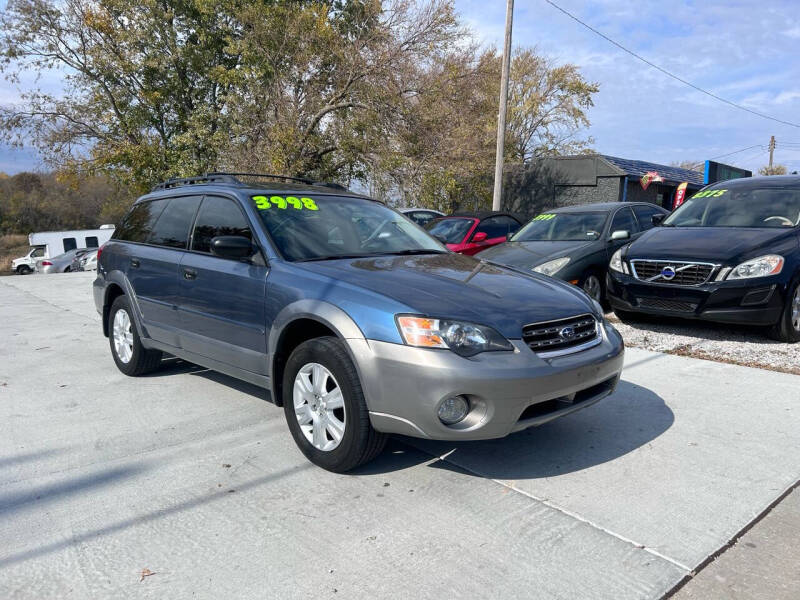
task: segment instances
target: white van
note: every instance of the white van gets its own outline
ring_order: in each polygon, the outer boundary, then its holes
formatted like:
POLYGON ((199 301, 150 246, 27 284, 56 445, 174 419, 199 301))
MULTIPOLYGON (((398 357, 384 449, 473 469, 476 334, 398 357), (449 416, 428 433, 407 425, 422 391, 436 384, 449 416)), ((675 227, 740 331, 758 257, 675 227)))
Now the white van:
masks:
POLYGON ((29 243, 31 247, 26 255, 12 261, 12 269, 19 274, 25 274, 33 272, 38 261, 60 255, 70 250, 78 248, 98 248, 110 239, 116 228, 113 224, 106 224, 97 229, 41 232, 36 232, 29 234, 29 243))

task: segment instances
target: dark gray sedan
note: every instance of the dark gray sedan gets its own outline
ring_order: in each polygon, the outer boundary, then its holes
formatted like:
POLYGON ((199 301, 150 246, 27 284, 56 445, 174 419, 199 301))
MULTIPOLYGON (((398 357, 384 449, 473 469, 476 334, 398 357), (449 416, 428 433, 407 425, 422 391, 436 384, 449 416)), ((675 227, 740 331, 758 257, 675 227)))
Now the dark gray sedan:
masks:
POLYGON ((669 212, 651 203, 615 202, 565 207, 551 210, 536 216, 505 243, 488 249, 476 256, 481 259, 527 271, 532 271, 559 278, 581 287, 593 298, 601 303, 605 302, 605 279, 610 256, 619 248, 653 226, 653 215, 665 215, 669 212))

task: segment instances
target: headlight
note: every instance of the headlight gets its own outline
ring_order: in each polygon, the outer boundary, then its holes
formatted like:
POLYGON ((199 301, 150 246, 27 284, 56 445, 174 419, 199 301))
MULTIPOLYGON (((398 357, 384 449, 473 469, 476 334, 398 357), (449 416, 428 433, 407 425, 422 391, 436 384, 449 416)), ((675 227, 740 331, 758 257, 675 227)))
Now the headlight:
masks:
POLYGON ((479 353, 489 351, 510 351, 514 349, 511 343, 492 328, 467 322, 411 316, 398 316, 397 321, 401 335, 406 345, 430 348, 445 348, 465 357, 473 356, 479 353))
POLYGON ((779 255, 767 255, 758 257, 742 263, 734 268, 727 276, 727 280, 745 279, 779 274, 782 270, 784 263, 784 258, 779 255))
POLYGON ((538 265, 532 268, 532 271, 543 274, 551 277, 570 262, 570 257, 561 257, 538 265))
POLYGON ((620 248, 613 254, 610 260, 609 265, 609 269, 625 274, 629 274, 628 267, 622 259, 622 252, 624 248, 620 248))

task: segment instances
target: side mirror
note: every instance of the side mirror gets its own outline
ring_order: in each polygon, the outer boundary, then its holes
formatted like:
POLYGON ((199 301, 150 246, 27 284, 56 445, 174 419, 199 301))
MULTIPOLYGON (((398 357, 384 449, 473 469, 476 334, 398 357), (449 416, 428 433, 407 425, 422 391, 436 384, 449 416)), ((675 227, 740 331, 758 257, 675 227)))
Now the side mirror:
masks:
POLYGON ((488 236, 486 232, 478 232, 473 235, 472 242, 475 243, 482 242, 486 240, 488 236))
POLYGON ((255 247, 248 238, 241 236, 218 236, 211 239, 211 253, 216 256, 226 258, 239 260, 251 257, 255 252, 255 247))
POLYGON ((625 240, 630 238, 630 234, 628 230, 617 230, 612 233, 610 238, 612 241, 619 240, 625 240))
POLYGON ((667 215, 662 213, 658 213, 651 216, 651 219, 653 226, 660 226, 664 219, 665 219, 667 215))

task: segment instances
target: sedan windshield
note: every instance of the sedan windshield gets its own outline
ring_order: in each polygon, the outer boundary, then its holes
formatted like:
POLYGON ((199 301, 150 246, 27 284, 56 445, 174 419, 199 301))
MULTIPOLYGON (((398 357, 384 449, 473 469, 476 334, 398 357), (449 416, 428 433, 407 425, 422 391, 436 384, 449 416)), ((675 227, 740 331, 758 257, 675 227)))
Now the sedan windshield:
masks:
POLYGON ((326 196, 303 197, 253 196, 253 201, 270 236, 284 257, 293 261, 333 259, 337 258, 403 254, 443 253, 447 251, 442 245, 404 217, 379 203, 359 198, 326 196))
POLYGON ((447 218, 434 221, 426 226, 427 231, 432 235, 448 244, 460 244, 473 225, 475 219, 467 218, 447 218))
POLYGON ((722 182, 713 188, 700 191, 682 205, 672 214, 664 220, 663 225, 681 227, 736 227, 771 228, 794 227, 800 223, 800 189, 776 188, 772 187, 766 188, 739 187, 727 189, 722 182))
POLYGON ((538 215, 513 236, 510 240, 515 242, 538 241, 578 241, 599 239, 608 213, 600 212, 564 212, 562 213, 547 213, 538 215))

